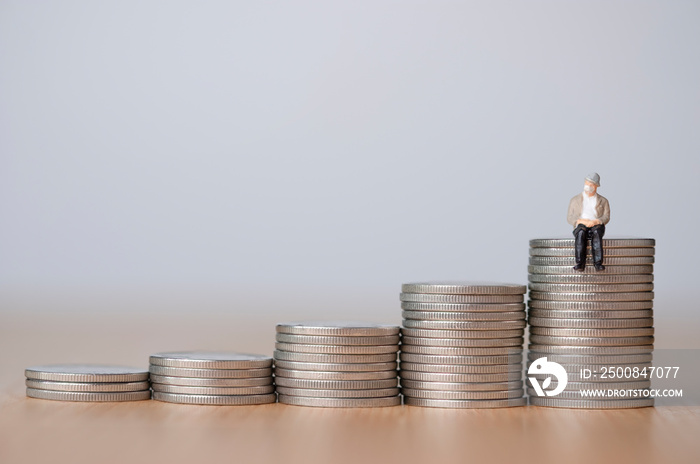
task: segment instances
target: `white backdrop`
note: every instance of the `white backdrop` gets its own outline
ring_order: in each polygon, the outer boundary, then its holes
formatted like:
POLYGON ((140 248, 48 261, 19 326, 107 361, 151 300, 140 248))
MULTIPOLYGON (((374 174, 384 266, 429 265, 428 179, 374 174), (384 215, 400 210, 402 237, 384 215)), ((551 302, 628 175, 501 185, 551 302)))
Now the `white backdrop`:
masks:
POLYGON ((89 293, 112 295, 152 289, 163 298, 176 292, 206 295, 209 289, 227 289, 254 302, 257 294, 283 302, 288 291, 296 308, 324 293, 327 315, 337 316, 350 300, 399 317, 397 295, 403 281, 448 278, 526 282, 529 238, 570 235, 565 218, 568 200, 581 190, 584 175, 595 170, 603 177, 600 193, 610 198, 612 213, 607 235, 631 235, 657 238, 656 299, 687 297, 688 304, 665 307, 666 313, 697 315, 696 291, 700 256, 697 190, 700 171, 700 4, 696 2, 504 2, 390 1, 316 2, 170 1, 34 2, 0 0, 0 293, 3 309, 31 307, 38 296, 51 296, 51 307, 62 308, 61 296, 89 293))

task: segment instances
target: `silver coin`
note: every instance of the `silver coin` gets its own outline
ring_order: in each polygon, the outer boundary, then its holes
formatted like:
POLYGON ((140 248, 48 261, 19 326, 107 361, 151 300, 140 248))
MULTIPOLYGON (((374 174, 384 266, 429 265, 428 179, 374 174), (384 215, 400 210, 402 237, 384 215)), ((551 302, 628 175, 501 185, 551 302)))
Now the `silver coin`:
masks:
POLYGON ((239 396, 225 395, 202 395, 180 394, 161 392, 153 392, 153 399, 158 401, 182 404, 207 405, 255 405, 276 403, 276 393, 267 394, 239 396))
POLYGON ((273 354, 276 364, 277 360, 284 361, 327 363, 360 363, 364 364, 369 363, 379 363, 394 362, 396 359, 396 353, 378 354, 327 354, 305 353, 289 352, 285 351, 275 350, 273 354))
POLYGON ((403 378, 401 382, 402 388, 409 389, 415 389, 437 391, 464 391, 468 392, 485 391, 505 391, 519 389, 523 389, 523 382, 519 381, 490 383, 454 383, 442 382, 420 381, 414 381, 403 378))
POLYGON ((355 398, 319 398, 290 396, 279 394, 279 402, 283 404, 300 406, 315 407, 338 408, 363 408, 384 407, 397 406, 401 404, 401 400, 400 396, 377 398, 363 398, 359 399, 355 398))
POLYGON ((292 388, 289 387, 277 386, 277 391, 280 395, 303 397, 326 398, 369 398, 392 397, 399 394, 399 388, 370 389, 360 390, 346 390, 316 389, 292 388))
POLYGON ((615 346, 638 345, 652 345, 654 341, 654 336, 638 337, 574 337, 554 336, 530 335, 530 342, 534 344, 577 346, 615 346))
MULTIPOLYGON (((589 399, 591 394, 581 393, 577 390, 573 391, 567 391, 565 390, 555 396, 559 399, 589 399)), ((617 395, 613 396, 608 396, 606 401, 623 400, 630 397, 623 395, 617 395)), ((527 393, 529 397, 535 398, 539 397, 534 389, 527 389, 527 393)), ((644 395, 640 394, 636 395, 635 398, 649 398, 649 395, 644 395)), ((600 390, 608 390, 607 388, 600 390)))
POLYGON ((504 330, 508 330, 524 328, 526 324, 525 320, 509 321, 436 321, 414 320, 404 320, 403 324, 405 328, 426 329, 455 330, 490 330, 495 329, 504 330))
POLYGON ((389 345, 378 345, 374 346, 362 345, 319 345, 305 344, 283 343, 275 343, 275 349, 281 351, 293 353, 308 353, 350 355, 370 355, 379 354, 396 353, 399 348, 399 344, 389 345))
POLYGON ((600 284, 604 285, 611 284, 650 283, 654 280, 654 274, 632 274, 620 275, 598 274, 587 274, 567 275, 545 274, 528 274, 528 281, 531 283, 548 283, 571 284, 600 284))
MULTIPOLYGON (((605 256, 603 261, 605 266, 622 265, 639 265, 654 264, 654 256, 648 256, 623 257, 617 256, 605 256)), ((566 257, 552 257, 534 256, 529 258, 529 264, 532 265, 557 266, 574 266, 576 263, 574 256, 566 257)), ((588 265, 593 265, 593 261, 589 258, 587 259, 588 265)))
MULTIPOLYGON (((588 382, 603 383, 606 385, 616 382, 637 380, 637 379, 646 380, 646 377, 642 376, 644 369, 650 370, 652 366, 651 363, 640 363, 638 364, 620 365, 613 368, 609 367, 604 371, 600 365, 562 365, 567 373, 568 381, 575 383, 588 382), (620 376, 614 375, 611 372, 618 372, 620 376), (633 372, 638 372, 637 377, 635 379, 633 372), (627 377, 621 376, 628 373, 627 377)), ((541 374, 527 374, 527 378, 533 378, 540 382, 548 381, 549 376, 541 374)), ((553 383, 550 387, 555 388, 557 383, 553 383)))
POLYGON ((183 377, 164 376, 152 374, 150 380, 154 383, 169 385, 191 386, 202 387, 246 387, 270 385, 274 382, 271 376, 251 378, 236 378, 230 379, 224 378, 218 379, 183 377))
POLYGON ((503 304, 522 303, 524 298, 522 294, 510 295, 469 295, 447 294, 410 293, 409 293, 400 293, 400 300, 406 302, 439 303, 479 304, 503 304))
POLYGON ((421 372, 402 370, 400 372, 401 382, 405 382, 405 380, 410 380, 428 382, 455 383, 498 383, 519 381, 522 380, 522 372, 518 371, 495 374, 460 374, 450 373, 428 372, 421 372))
POLYGON ((653 265, 631 265, 627 266, 623 265, 615 266, 606 264, 605 270, 599 271, 592 266, 588 266, 582 271, 574 270, 572 266, 556 266, 534 265, 528 265, 528 272, 531 274, 542 274, 565 275, 575 275, 579 274, 586 275, 617 275, 640 274, 653 274, 653 265))
POLYGON ((275 363, 276 370, 280 368, 284 369, 323 372, 366 372, 395 371, 397 368, 397 362, 369 363, 328 363, 306 362, 286 361, 277 359, 275 363))
MULTIPOLYGON (((602 243, 604 251, 607 248, 632 247, 636 248, 643 247, 655 247, 655 239, 648 238, 625 237, 621 238, 613 237, 615 238, 604 238, 602 243)), ((573 248, 575 245, 575 238, 549 238, 547 239, 536 239, 530 240, 530 247, 564 247, 573 248)))
POLYGON ((276 385, 279 387, 285 387, 306 389, 327 390, 371 390, 393 388, 398 388, 398 379, 396 376, 392 379, 376 380, 345 380, 341 381, 323 380, 293 379, 281 377, 276 377, 276 385))
POLYGON ((489 304, 469 304, 447 303, 430 303, 408 302, 401 302, 401 308, 405 310, 420 311, 446 311, 469 312, 495 312, 504 311, 506 312, 521 311, 525 309, 525 303, 489 304))
POLYGON ((517 346, 522 347, 523 343, 523 337, 506 338, 500 339, 496 338, 490 339, 447 338, 425 338, 404 336, 402 342, 402 346, 410 345, 440 347, 510 347, 517 346))
POLYGON ((522 388, 512 390, 500 391, 443 391, 435 390, 437 391, 402 388, 402 394, 406 397, 429 399, 458 400, 484 400, 503 399, 518 398, 522 397, 524 393, 522 388))
POLYGON ((224 369, 244 369, 267 368, 272 366, 272 358, 268 356, 230 352, 188 351, 181 352, 171 352, 157 353, 150 356, 150 364, 159 366, 183 368, 224 369))
POLYGON ((524 336, 524 329, 498 330, 450 330, 428 329, 420 329, 402 328, 401 331, 404 340, 408 337, 416 337, 432 339, 432 338, 439 339, 508 339, 522 337, 524 336))
POLYGON ((350 346, 363 345, 367 346, 392 345, 399 343, 399 335, 367 337, 360 336, 346 337, 314 336, 277 333, 276 342, 284 343, 322 345, 346 345, 350 346))
POLYGON ((218 387, 196 386, 187 386, 175 385, 152 383, 152 388, 154 392, 160 392, 177 394, 198 395, 227 395, 238 396, 261 395, 275 392, 275 385, 269 385, 242 387, 218 387))
POLYGON ((553 361, 562 364, 592 364, 612 366, 616 366, 622 364, 634 364, 651 362, 653 358, 653 354, 606 355, 569 355, 547 354, 536 352, 528 352, 528 360, 533 361, 545 356, 548 361, 553 361))
POLYGON ((280 378, 291 379, 323 381, 363 381, 386 380, 396 379, 398 374, 396 370, 391 370, 368 372, 344 372, 322 371, 309 371, 275 368, 275 379, 279 380, 280 378))
POLYGON ((431 355, 460 356, 483 356, 506 355, 517 355, 521 354, 523 350, 522 346, 516 347, 451 347, 406 345, 402 345, 401 353, 407 353, 431 355))
MULTIPOLYGON (((642 256, 655 256, 655 247, 646 247, 634 248, 630 247, 624 248, 608 248, 604 248, 604 257, 621 256, 627 257, 642 256)), ((573 247, 555 248, 530 248, 530 256, 548 256, 575 257, 575 248, 573 247)), ((592 253, 589 248, 587 255, 590 259, 592 253)))
MULTIPOLYGON (((640 380, 642 381, 620 382, 568 382, 564 391, 575 391, 597 389, 645 389, 651 387, 651 381, 647 380, 640 380)), ((553 388, 557 387, 557 382, 553 382, 549 385, 553 388)), ((539 396, 535 394, 534 396, 539 396)))
POLYGON ((554 318, 544 318, 531 316, 528 321, 532 327, 536 326, 541 327, 593 329, 612 329, 635 328, 648 328, 653 326, 653 318, 606 319, 576 319, 554 318))
POLYGON ((177 377, 214 378, 240 378, 269 377, 272 373, 272 368, 246 369, 207 369, 179 368, 159 366, 150 365, 150 370, 151 374, 177 377))
POLYGON ((649 301, 613 302, 583 302, 561 301, 530 300, 529 305, 529 309, 560 310, 592 311, 603 310, 607 311, 612 310, 616 311, 639 310, 653 309, 653 302, 649 301))
MULTIPOLYGON (((610 379, 606 378, 599 381, 597 380, 585 383, 580 381, 582 376, 572 373, 568 373, 569 381, 563 391, 599 390, 618 389, 619 379, 610 379), (585 387, 577 388, 576 385, 586 385, 585 387), (577 381, 571 380, 575 377, 577 381)), ((650 387, 642 382, 631 382, 640 384, 640 387, 629 387, 632 389, 645 389, 650 387)), ((548 379, 541 376, 534 380, 539 383, 545 382, 548 379)), ((548 388, 551 389, 557 388, 558 385, 555 381, 549 384, 548 388)), ((591 394, 587 397, 594 398, 605 399, 605 397, 595 396, 597 394, 591 394)), ((532 384, 532 380, 528 380, 526 384, 532 384)), ((648 384, 651 384, 651 381, 644 381, 648 384)), ((535 393, 533 396, 538 396, 535 393)), ((629 398, 631 394, 626 397, 629 398)))
POLYGON ((506 320, 508 321, 525 319, 525 311, 509 312, 441 312, 419 311, 402 311, 402 317, 406 319, 420 320, 429 321, 427 320, 438 321, 502 321, 506 320))
POLYGON ((612 355, 635 354, 647 354, 653 352, 653 345, 629 346, 578 346, 548 345, 536 344, 530 343, 529 350, 535 352, 559 354, 600 355, 612 355))
POLYGON ((560 328, 538 327, 530 326, 530 333, 534 335, 554 336, 565 337, 629 337, 650 336, 654 336, 654 327, 640 328, 612 329, 590 329, 568 328, 560 328))
POLYGON ((497 400, 440 400, 417 398, 412 398, 406 397, 404 401, 406 405, 412 406, 436 408, 463 409, 501 408, 525 406, 527 403, 527 398, 520 398, 497 400))
MULTIPOLYGON (((578 371, 571 371, 567 372, 567 375, 569 383, 593 382, 605 385, 620 381, 620 379, 616 377, 594 377, 586 375, 582 375, 580 370, 578 371)), ((550 377, 543 375, 529 375, 535 378, 539 381, 544 381, 550 377)), ((554 383, 550 386, 555 387, 556 383, 554 383)))
POLYGON ((517 374, 522 375, 523 368, 522 363, 523 362, 519 361, 511 364, 484 365, 450 364, 435 364, 423 363, 401 362, 401 369, 400 373, 403 377, 408 372, 440 373, 459 374, 479 374, 477 375, 490 374, 519 373, 517 374))
POLYGON ((581 409, 622 409, 648 407, 654 406, 654 398, 642 399, 612 400, 572 400, 547 398, 529 397, 530 405, 537 406, 562 408, 581 409))
POLYGON ((242 396, 267 394, 275 392, 275 385, 243 387, 209 387, 187 386, 160 384, 154 383, 152 385, 153 391, 177 394, 202 395, 223 395, 242 396))
POLYGON ((89 383, 112 382, 135 382, 148 380, 149 374, 147 370, 136 368, 119 366, 101 365, 77 364, 59 364, 57 365, 48 365, 34 366, 30 367, 25 370, 25 375, 28 379, 65 382, 85 382, 89 383))
POLYGON ((531 291, 562 293, 590 293, 595 292, 599 293, 604 292, 648 292, 652 291, 654 287, 653 283, 612 284, 558 284, 536 283, 530 283, 529 287, 531 291))
POLYGON ((614 292, 606 293, 599 292, 583 293, 563 293, 543 292, 531 291, 529 297, 533 300, 566 301, 574 301, 578 302, 585 301, 618 302, 635 301, 652 301, 654 297, 654 292, 638 292, 618 293, 614 292))
POLYGON ((300 335, 333 336, 384 336, 395 335, 399 333, 398 326, 365 322, 347 321, 303 321, 299 322, 280 323, 276 327, 276 332, 281 333, 300 335))
POLYGON ((478 365, 510 364, 521 363, 522 359, 522 355, 510 355, 480 356, 476 355, 472 356, 467 355, 457 356, 433 355, 427 355, 408 353, 401 353, 400 358, 402 362, 427 364, 478 365))
POLYGON ((555 310, 533 309, 528 313, 533 317, 559 318, 566 319, 600 319, 649 318, 653 317, 653 310, 625 310, 621 311, 609 310, 596 310, 588 311, 566 310, 555 310))
MULTIPOLYGON (((605 400, 618 400, 634 398, 650 398, 650 392, 645 392, 646 388, 632 388, 623 389, 621 390, 642 390, 633 394, 630 392, 625 391, 625 393, 617 394, 613 391, 608 394, 613 396, 598 397, 598 399, 605 400)), ((569 389, 567 383, 567 388, 556 396, 557 399, 591 399, 591 392, 583 392, 578 389, 569 389)), ((582 389, 585 390, 597 390, 607 392, 611 390, 616 390, 620 391, 621 389, 616 389, 612 387, 613 383, 607 384, 598 383, 597 387, 582 389)), ((527 388, 526 391, 527 395, 533 397, 540 397, 534 388, 527 388)))
MULTIPOLYGON (((559 363, 564 369, 568 373, 582 374, 584 370, 589 370, 595 373, 602 372, 602 368, 601 365, 584 364, 573 364, 559 363)), ((630 377, 632 374, 632 370, 637 369, 638 371, 652 367, 652 363, 636 363, 632 364, 622 364, 615 366, 604 366, 608 369, 623 369, 622 373, 626 368, 630 373, 630 377)), ((538 373, 530 374, 528 372, 528 376, 533 376, 537 378, 545 377, 548 375, 536 374, 538 373)), ((530 365, 537 361, 528 361, 526 364, 527 369, 529 369, 530 365)), ((617 378, 618 382, 621 379, 617 378)))
POLYGON ((151 398, 151 394, 150 390, 130 392, 73 392, 45 390, 30 388, 26 388, 26 394, 28 397, 41 399, 61 401, 84 402, 115 402, 134 401, 147 400, 151 398))
POLYGON ((523 294, 525 291, 525 285, 494 282, 460 281, 443 281, 441 282, 430 282, 408 283, 402 285, 402 292, 409 293, 427 293, 450 294, 495 294, 499 295, 508 294, 523 294))
POLYGON ((148 381, 136 382, 100 383, 72 382, 57 382, 28 379, 24 382, 28 388, 44 390, 71 392, 89 392, 93 393, 102 392, 109 392, 113 393, 120 392, 132 392, 148 390, 150 386, 148 381))

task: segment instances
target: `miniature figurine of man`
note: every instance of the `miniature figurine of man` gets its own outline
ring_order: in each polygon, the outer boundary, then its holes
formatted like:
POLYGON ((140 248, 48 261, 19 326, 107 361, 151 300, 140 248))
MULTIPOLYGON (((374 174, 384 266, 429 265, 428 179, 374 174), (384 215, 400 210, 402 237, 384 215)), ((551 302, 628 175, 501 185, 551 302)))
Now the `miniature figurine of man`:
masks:
POLYGON ((597 194, 597 189, 600 185, 600 177, 598 173, 591 173, 586 177, 583 192, 573 197, 569 204, 567 219, 574 228, 573 234, 575 238, 575 265, 573 269, 581 272, 585 270, 587 255, 587 240, 591 240, 592 255, 595 268, 598 272, 604 270, 602 240, 605 233, 605 225, 610 221, 610 209, 608 200, 601 195, 597 194))

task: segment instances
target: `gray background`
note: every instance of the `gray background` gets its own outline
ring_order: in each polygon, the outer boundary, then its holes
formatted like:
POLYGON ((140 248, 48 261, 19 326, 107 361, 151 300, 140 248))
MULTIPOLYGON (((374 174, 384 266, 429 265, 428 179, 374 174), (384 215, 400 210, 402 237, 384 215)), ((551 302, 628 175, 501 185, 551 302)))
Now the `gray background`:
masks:
POLYGON ((401 282, 430 279, 469 279, 526 282, 529 238, 570 235, 565 216, 569 199, 581 191, 585 174, 596 169, 603 177, 600 192, 612 202, 608 236, 632 235, 657 238, 656 317, 685 317, 697 325, 698 232, 698 180, 700 173, 700 2, 515 2, 373 1, 344 2, 140 1, 0 2, 0 295, 3 311, 65 311, 78 308, 100 311, 163 309, 351 318, 360 316, 399 321, 398 294, 401 282))

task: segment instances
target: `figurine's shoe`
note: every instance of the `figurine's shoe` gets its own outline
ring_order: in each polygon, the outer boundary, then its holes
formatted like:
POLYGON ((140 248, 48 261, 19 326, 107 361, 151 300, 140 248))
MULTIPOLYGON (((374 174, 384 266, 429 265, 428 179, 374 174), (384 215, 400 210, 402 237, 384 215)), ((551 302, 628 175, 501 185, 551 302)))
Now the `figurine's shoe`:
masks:
POLYGON ((585 270, 585 264, 581 263, 577 263, 573 268, 574 270, 582 272, 585 270))
POLYGON ((605 270, 605 266, 601 263, 596 263, 595 266, 596 271, 601 271, 605 270))

